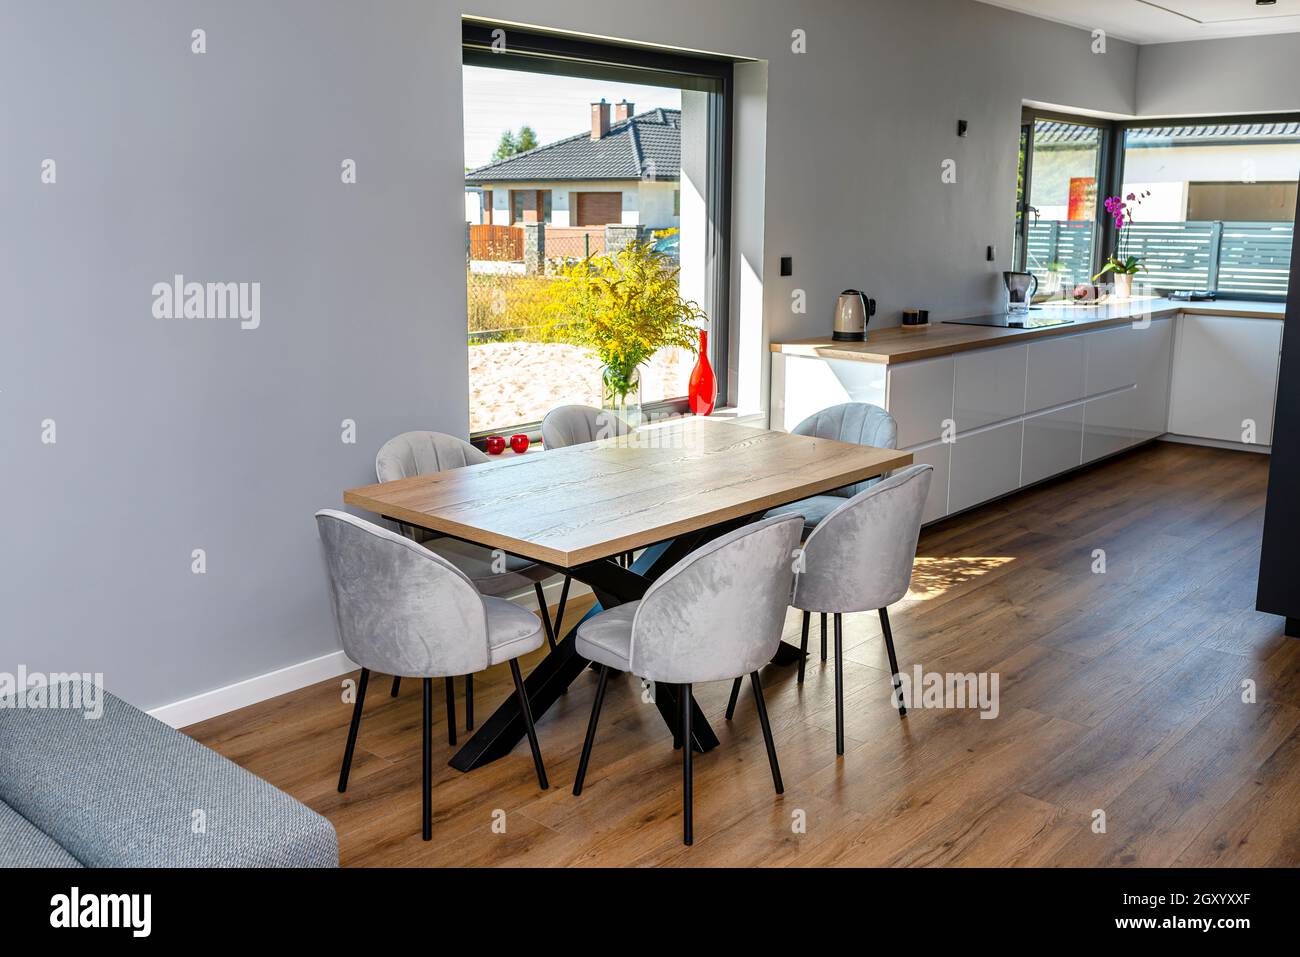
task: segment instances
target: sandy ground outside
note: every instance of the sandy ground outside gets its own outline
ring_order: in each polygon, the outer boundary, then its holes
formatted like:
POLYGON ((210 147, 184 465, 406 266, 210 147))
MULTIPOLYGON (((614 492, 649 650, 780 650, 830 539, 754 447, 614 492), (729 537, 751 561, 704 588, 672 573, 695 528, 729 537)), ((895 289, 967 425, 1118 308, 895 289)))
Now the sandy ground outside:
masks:
MULTIPOLYGON (((559 343, 498 342, 469 346, 470 432, 498 429, 507 430, 520 423, 539 421, 551 408, 568 403, 599 407, 601 400, 601 364, 590 349, 559 343)), ((642 401, 649 402, 685 395, 694 355, 683 350, 660 350, 642 368, 642 401)))

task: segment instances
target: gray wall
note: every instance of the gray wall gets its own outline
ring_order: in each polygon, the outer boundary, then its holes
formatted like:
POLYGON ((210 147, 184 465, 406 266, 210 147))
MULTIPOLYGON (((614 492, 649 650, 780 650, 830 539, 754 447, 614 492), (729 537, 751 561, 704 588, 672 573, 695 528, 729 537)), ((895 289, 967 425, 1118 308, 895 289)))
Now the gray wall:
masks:
POLYGON ((1144 116, 1171 116, 1292 111, 1300 110, 1300 34, 1290 34, 1149 45, 1139 47, 1137 81, 1136 112, 1144 116))
POLYGON ((310 514, 340 500, 341 489, 371 480, 374 451, 386 436, 415 427, 464 432, 466 416, 459 15, 464 12, 769 60, 763 236, 743 238, 746 251, 762 250, 762 320, 772 338, 825 333, 836 292, 862 285, 880 300, 883 324, 912 303, 948 316, 993 306, 997 271, 1009 264, 1018 116, 1022 98, 1122 113, 1133 112, 1136 49, 1113 40, 1105 56, 1092 55, 1087 33, 963 0, 710 1, 456 0, 165 2, 8 2, 0 42, 0 130, 0 282, 5 292, 0 404, 8 526, 0 568, 0 668, 105 671, 107 686, 148 708, 335 650, 310 514), (151 286, 177 272, 192 280, 262 282, 261 328, 245 332, 233 321, 153 319, 151 286), (208 574, 190 574, 191 549, 207 549, 208 574), (342 159, 358 161, 359 184, 339 183, 342 159), (791 314, 790 291, 808 290, 808 314, 791 314), (940 184, 942 159, 958 160, 958 183, 940 184), (779 255, 795 257, 794 280, 776 279, 779 255), (41 420, 57 420, 57 445, 41 445, 41 420), (57 160, 57 185, 40 184, 40 162, 57 160), (790 53, 790 31, 807 30, 808 53, 790 53), (192 28, 207 30, 207 54, 190 53, 192 28), (340 442, 342 419, 357 421, 356 445, 340 442), (954 137, 958 117, 971 121, 969 139, 954 137), (984 245, 996 242, 1000 261, 985 263, 984 245))

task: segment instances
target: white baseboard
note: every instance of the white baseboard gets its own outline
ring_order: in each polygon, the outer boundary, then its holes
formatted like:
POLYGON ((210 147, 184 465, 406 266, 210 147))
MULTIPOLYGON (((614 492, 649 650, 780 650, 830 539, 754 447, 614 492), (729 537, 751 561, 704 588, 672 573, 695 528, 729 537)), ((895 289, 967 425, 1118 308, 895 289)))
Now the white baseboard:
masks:
POLYGON ((1261 454, 1271 454, 1271 445, 1250 444, 1167 433, 1159 437, 1159 440, 1179 444, 1186 444, 1219 449, 1243 451, 1261 454))
MULTIPOLYGON (((174 728, 181 728, 326 680, 344 675, 359 668, 340 649, 333 652, 152 709, 149 714, 174 728)), ((544 583, 543 588, 548 604, 557 605, 562 587, 562 579, 558 576, 544 583)), ((510 598, 521 606, 535 611, 538 607, 535 591, 531 589, 510 598)), ((588 586, 576 581, 570 585, 569 599, 592 592, 588 586)))
POLYGON ((180 728, 263 701, 318 682, 343 675, 357 669, 357 665, 349 660, 342 650, 334 652, 155 708, 147 713, 174 728, 180 728))

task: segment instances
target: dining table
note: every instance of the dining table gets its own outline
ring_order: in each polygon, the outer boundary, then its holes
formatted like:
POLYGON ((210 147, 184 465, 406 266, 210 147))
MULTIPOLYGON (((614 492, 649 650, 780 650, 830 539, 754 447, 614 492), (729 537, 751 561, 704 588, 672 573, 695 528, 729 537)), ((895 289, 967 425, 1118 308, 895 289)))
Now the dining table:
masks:
MULTIPOLYGON (((571 626, 524 680, 534 720, 539 720, 589 664, 575 649, 576 627, 597 611, 640 599, 652 583, 698 546, 762 517, 769 509, 867 480, 912 463, 911 453, 787 433, 712 417, 684 416, 581 445, 506 454, 484 463, 346 490, 343 503, 406 525, 415 526, 544 565, 590 587, 598 604, 571 626)), ((526 733, 517 696, 511 693, 448 762, 454 769, 468 771, 508 754, 526 733)), ((696 704, 691 721, 693 747, 704 752, 718 745, 716 736, 696 704)), ((676 725, 678 689, 660 685, 652 696, 668 727, 676 725)), ((801 649, 782 641, 772 662, 787 665, 799 661, 801 649)))

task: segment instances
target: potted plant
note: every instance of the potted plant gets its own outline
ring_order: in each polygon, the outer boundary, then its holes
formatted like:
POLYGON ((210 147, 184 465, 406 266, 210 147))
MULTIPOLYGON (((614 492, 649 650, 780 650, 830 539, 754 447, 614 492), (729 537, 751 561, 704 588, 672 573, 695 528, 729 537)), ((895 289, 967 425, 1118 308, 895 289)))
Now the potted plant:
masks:
POLYGON ((655 250, 655 241, 632 242, 613 255, 593 256, 562 268, 549 285, 548 317, 542 332, 548 338, 591 348, 602 363, 602 406, 634 426, 640 421, 640 367, 662 348, 676 347, 696 352, 700 328, 706 324, 706 313, 695 303, 680 297, 677 270, 668 254, 655 250))
POLYGON ((1115 296, 1119 299, 1131 298, 1133 278, 1139 271, 1147 271, 1139 255, 1125 255, 1127 230, 1133 221, 1133 212, 1150 194, 1149 190, 1140 194, 1130 193, 1125 197, 1116 196, 1106 198, 1104 205, 1117 230, 1117 248, 1115 253, 1109 257, 1099 273, 1092 277, 1094 283, 1107 273, 1113 274, 1115 296))

